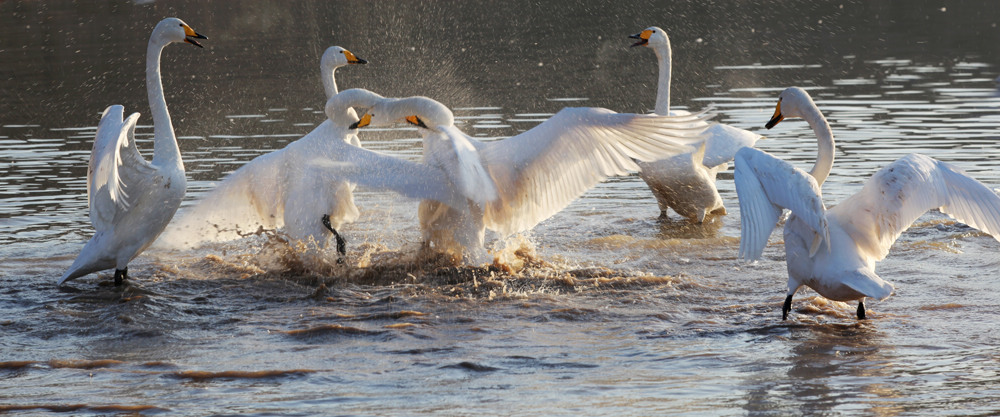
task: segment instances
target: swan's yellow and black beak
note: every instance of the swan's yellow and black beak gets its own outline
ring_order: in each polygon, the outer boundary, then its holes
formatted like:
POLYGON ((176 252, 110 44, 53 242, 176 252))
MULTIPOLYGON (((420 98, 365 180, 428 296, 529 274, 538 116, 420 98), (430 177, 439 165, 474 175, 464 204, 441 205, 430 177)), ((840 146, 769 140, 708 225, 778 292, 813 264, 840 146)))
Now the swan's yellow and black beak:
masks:
POLYGON ((409 123, 412 124, 418 127, 427 128, 429 127, 417 116, 413 115, 414 116, 408 116, 404 119, 409 123))
POLYGON ((196 32, 189 26, 185 24, 182 24, 186 35, 185 42, 189 43, 198 47, 204 47, 200 43, 193 39, 208 39, 207 37, 196 32))
POLYGON ((342 52, 345 56, 349 64, 366 64, 369 62, 368 61, 360 58, 355 55, 351 52, 346 50, 342 51, 342 52))
POLYGON ((368 126, 371 122, 372 115, 370 113, 366 113, 361 117, 359 121, 354 123, 349 126, 349 129, 357 129, 363 127, 368 126))
POLYGON ((632 47, 641 46, 648 44, 649 39, 653 32, 650 28, 637 34, 630 35, 629 38, 634 39, 639 40, 630 46, 632 47))
POLYGON ((775 111, 770 120, 765 124, 765 128, 770 129, 776 125, 784 119, 784 117, 781 112, 781 101, 780 98, 777 104, 775 111))

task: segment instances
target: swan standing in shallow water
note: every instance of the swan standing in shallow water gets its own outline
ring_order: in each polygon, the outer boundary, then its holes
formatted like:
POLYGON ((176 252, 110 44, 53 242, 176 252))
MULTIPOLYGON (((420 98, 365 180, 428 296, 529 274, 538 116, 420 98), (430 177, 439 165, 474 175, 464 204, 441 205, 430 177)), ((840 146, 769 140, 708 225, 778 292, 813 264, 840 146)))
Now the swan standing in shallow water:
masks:
MULTIPOLYGON (((725 215, 726 211, 715 184, 717 173, 724 170, 740 148, 754 145, 761 136, 748 131, 721 124, 714 124, 706 131, 707 143, 702 152, 688 152, 665 159, 640 163, 639 176, 645 181, 656 198, 663 218, 667 217, 667 211, 671 208, 680 215, 693 222, 702 223, 707 215, 725 215)), ((653 113, 661 115, 688 115, 686 111, 670 110, 670 90, 672 53, 669 39, 664 31, 657 27, 651 27, 629 37, 638 40, 632 46, 645 46, 653 49, 659 63, 659 71, 656 103, 653 113)))
POLYGON ((735 159, 735 181, 741 212, 741 236, 739 257, 750 260, 759 259, 784 207, 792 211, 783 228, 788 276, 788 293, 782 309, 783 320, 787 318, 793 295, 804 284, 826 298, 838 301, 859 300, 857 318, 865 319, 864 297, 884 299, 892 293, 894 287, 874 273, 875 263, 884 258, 899 235, 924 213, 935 208, 1000 240, 1000 198, 987 187, 966 175, 956 167, 919 154, 911 154, 897 160, 875 173, 861 191, 829 210, 823 206, 820 189, 832 168, 834 157, 834 141, 830 127, 806 91, 792 86, 781 93, 774 115, 765 127, 771 128, 785 118, 800 117, 807 121, 817 136, 819 148, 816 163, 809 174, 765 152, 750 147, 739 150, 735 159))
MULTIPOLYGON (((344 114, 337 113, 341 125, 329 117, 305 136, 279 150, 259 156, 230 174, 214 189, 189 208, 183 209, 161 238, 159 244, 176 248, 190 248, 206 242, 234 240, 261 228, 268 229, 285 228, 286 233, 293 239, 307 241, 310 237, 316 245, 325 248, 330 240, 328 232, 332 232, 342 255, 346 250, 344 240, 335 230, 344 224, 356 220, 359 214, 353 200, 354 185, 342 180, 327 178, 325 183, 319 178, 308 178, 309 170, 300 162, 313 156, 335 156, 344 143, 360 147, 357 134, 346 127, 358 120, 354 109, 347 107, 344 114), (296 203, 284 200, 296 198, 296 193, 289 188, 308 181, 321 191, 329 204, 325 216, 330 225, 328 230, 317 216, 313 225, 304 219, 292 219, 293 213, 285 213, 285 206, 296 203)), ((321 59, 320 70, 325 93, 328 101, 339 92, 334 78, 337 67, 368 63, 340 46, 332 46, 325 51, 321 59)))
POLYGON ((201 47, 195 39, 206 39, 178 18, 167 18, 158 23, 151 34, 147 49, 146 70, 146 82, 148 97, 154 124, 154 149, 152 162, 146 161, 137 150, 133 131, 140 113, 134 113, 123 121, 124 107, 119 105, 110 106, 104 111, 96 133, 88 170, 88 202, 91 222, 96 232, 84 247, 71 266, 59 280, 59 284, 98 271, 115 268, 114 281, 117 287, 127 278, 127 263, 148 247, 164 229, 181 203, 186 189, 185 171, 163 93, 160 72, 160 55, 164 47, 170 43, 183 41, 201 47))
POLYGON ((423 201, 419 208, 419 219, 425 242, 439 250, 462 255, 467 262, 478 264, 491 261, 484 246, 485 229, 489 228, 504 236, 527 230, 556 213, 593 186, 611 175, 623 175, 638 169, 634 159, 649 161, 689 151, 693 145, 702 143, 704 127, 691 127, 698 123, 707 126, 702 114, 680 117, 650 115, 622 114, 599 108, 565 108, 548 120, 519 135, 493 142, 481 142, 470 137, 453 125, 453 114, 445 105, 425 97, 413 97, 398 100, 364 115, 358 125, 390 123, 402 119, 417 127, 423 138, 423 157, 425 163, 446 173, 453 188, 467 199, 466 211, 436 201, 423 201))

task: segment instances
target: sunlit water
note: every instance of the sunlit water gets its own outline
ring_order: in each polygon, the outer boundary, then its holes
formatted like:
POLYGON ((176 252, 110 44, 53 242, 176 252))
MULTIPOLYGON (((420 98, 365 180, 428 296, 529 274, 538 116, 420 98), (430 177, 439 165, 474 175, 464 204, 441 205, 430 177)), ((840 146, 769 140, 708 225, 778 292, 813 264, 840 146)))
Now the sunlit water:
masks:
MULTIPOLYGON (((955 164, 992 188, 1000 184, 995 51, 996 29, 974 9, 952 11, 917 3, 902 10, 877 2, 795 8, 762 3, 730 16, 722 5, 671 2, 637 8, 663 11, 659 20, 613 5, 521 5, 518 9, 456 6, 457 10, 350 3, 295 5, 289 10, 266 3, 233 11, 227 2, 195 14, 200 4, 100 6, 112 9, 7 2, 0 4, 0 69, 4 75, 0 132, 0 395, 0 411, 171 414, 501 415, 650 415, 673 413, 716 415, 906 415, 995 413, 1000 402, 998 282, 1000 243, 936 212, 928 213, 901 237, 877 271, 897 287, 891 299, 869 303, 869 321, 856 321, 853 305, 826 301, 808 290, 798 292, 790 320, 779 320, 786 279, 780 235, 775 234, 761 262, 738 262, 739 212, 730 169, 717 183, 730 214, 701 227, 657 219, 656 203, 638 176, 610 179, 523 236, 489 243, 504 269, 455 268, 447 260, 419 252, 415 202, 363 189, 355 195, 363 217, 344 229, 349 251, 347 266, 311 272, 273 235, 186 251, 148 250, 130 264, 131 283, 120 289, 109 285, 109 274, 89 275, 60 290, 54 285, 92 232, 87 216, 85 171, 100 110, 115 102, 142 113, 138 147, 149 156, 152 131, 142 87, 142 55, 149 27, 164 15, 178 15, 210 38, 204 50, 174 45, 164 52, 164 80, 189 179, 187 206, 241 164, 298 138, 323 120, 317 56, 327 45, 344 45, 373 64, 339 70, 340 87, 367 87, 386 95, 426 94, 454 107, 460 128, 487 141, 525 131, 565 106, 600 106, 622 111, 645 111, 654 103, 656 70, 652 52, 628 47, 627 36, 655 23, 667 29, 674 41, 676 106, 696 110, 714 103, 722 122, 768 135, 758 146, 806 169, 816 155, 812 132, 804 122, 791 120, 764 132, 778 92, 789 84, 807 87, 831 123, 837 140, 837 161, 823 191, 828 206, 853 194, 878 167, 915 151, 955 164), (447 22, 448 30, 425 27, 427 21, 447 22), (91 34, 120 26, 111 38, 91 34)), ((361 132, 365 147, 416 160, 421 147, 416 130, 396 128, 361 132)))

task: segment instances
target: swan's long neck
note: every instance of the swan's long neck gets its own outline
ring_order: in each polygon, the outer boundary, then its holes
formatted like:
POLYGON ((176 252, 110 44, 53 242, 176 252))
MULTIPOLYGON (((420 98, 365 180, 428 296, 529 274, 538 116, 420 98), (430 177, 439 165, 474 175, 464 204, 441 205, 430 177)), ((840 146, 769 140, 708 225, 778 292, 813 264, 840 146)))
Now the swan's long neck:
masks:
POLYGON ((657 97, 654 112, 659 115, 668 115, 670 108, 670 98, 672 53, 669 41, 664 45, 658 45, 653 48, 658 60, 659 73, 658 78, 657 97))
POLYGON ((816 135, 818 148, 817 153, 817 158, 815 164, 809 173, 814 177, 820 186, 824 183, 832 169, 835 156, 835 144, 831 128, 827 121, 817 107, 813 106, 801 116, 806 120, 816 135))
POLYGON ((146 83, 149 103, 154 125, 154 153, 152 163, 158 166, 165 166, 169 164, 175 164, 183 170, 180 152, 165 101, 160 73, 160 55, 167 43, 159 41, 154 36, 148 43, 146 69, 146 83))
POLYGON ((338 93, 337 85, 335 79, 335 71, 337 67, 321 67, 321 74, 323 85, 327 100, 328 100, 338 93))

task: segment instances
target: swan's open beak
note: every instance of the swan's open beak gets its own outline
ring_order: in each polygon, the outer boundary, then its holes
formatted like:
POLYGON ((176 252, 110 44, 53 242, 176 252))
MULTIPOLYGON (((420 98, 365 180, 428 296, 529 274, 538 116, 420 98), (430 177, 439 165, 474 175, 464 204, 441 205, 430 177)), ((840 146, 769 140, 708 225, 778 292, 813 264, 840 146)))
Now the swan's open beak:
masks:
POLYGON ((367 126, 370 124, 372 116, 370 113, 366 113, 361 117, 359 121, 354 123, 349 126, 349 129, 356 129, 367 126))
POLYGON ((360 58, 355 55, 349 51, 345 50, 344 49, 343 53, 347 59, 348 64, 366 64, 369 62, 368 61, 360 58))
POLYGON ((649 39, 652 34, 652 30, 647 29, 637 34, 630 35, 629 38, 634 39, 638 39, 638 41, 631 45, 631 47, 642 46, 648 44, 649 39))
POLYGON ((190 26, 184 25, 184 29, 186 37, 184 42, 190 43, 198 47, 204 47, 199 43, 193 39, 208 39, 207 37, 197 33, 190 26))
POLYGON ((418 117, 414 115, 412 116, 408 116, 404 119, 409 123, 412 124, 418 126, 416 127, 428 128, 426 124, 418 117))
POLYGON ((770 129, 776 125, 784 119, 784 117, 781 113, 781 101, 779 100, 776 106, 775 112, 770 120, 765 124, 765 128, 770 129))

